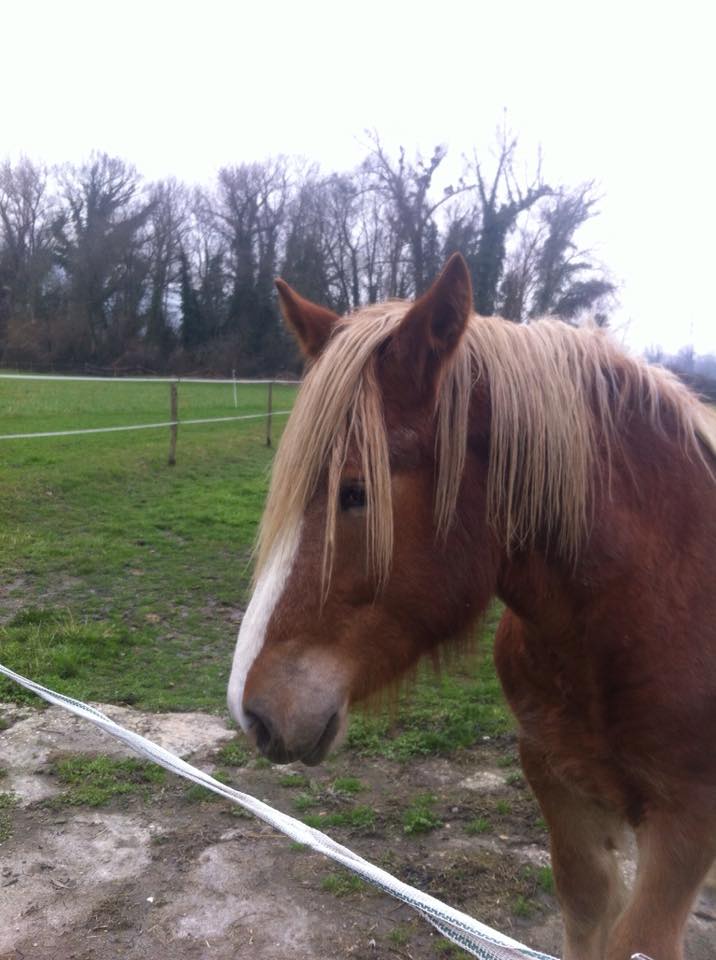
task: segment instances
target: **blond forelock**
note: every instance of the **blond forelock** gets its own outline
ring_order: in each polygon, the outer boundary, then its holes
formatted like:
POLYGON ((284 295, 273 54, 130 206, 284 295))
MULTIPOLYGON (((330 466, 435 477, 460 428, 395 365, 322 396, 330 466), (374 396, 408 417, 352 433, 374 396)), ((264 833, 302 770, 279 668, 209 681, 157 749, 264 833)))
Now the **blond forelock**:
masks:
MULTIPOLYGON (((608 469, 625 413, 637 411, 657 430, 666 417, 674 426, 685 454, 703 459, 709 430, 703 406, 670 373, 629 357, 600 328, 574 328, 550 318, 527 325, 474 316, 442 376, 435 409, 437 476, 435 499, 435 536, 446 535, 455 516, 465 463, 470 398, 477 381, 483 381, 489 391, 491 414, 487 487, 488 521, 511 551, 531 544, 539 531, 546 533, 558 554, 570 560, 577 558, 589 528, 591 493, 596 479, 595 460, 601 448, 608 469)), ((389 452, 375 360, 379 346, 394 334, 410 304, 396 301, 369 307, 345 319, 305 377, 274 461, 269 495, 259 534, 257 571, 262 568, 282 531, 298 526, 320 482, 326 482, 328 501, 324 538, 323 588, 326 592, 335 551, 336 519, 340 482, 349 451, 356 453, 366 492, 367 562, 379 585, 388 579, 393 551, 393 521, 389 452)))

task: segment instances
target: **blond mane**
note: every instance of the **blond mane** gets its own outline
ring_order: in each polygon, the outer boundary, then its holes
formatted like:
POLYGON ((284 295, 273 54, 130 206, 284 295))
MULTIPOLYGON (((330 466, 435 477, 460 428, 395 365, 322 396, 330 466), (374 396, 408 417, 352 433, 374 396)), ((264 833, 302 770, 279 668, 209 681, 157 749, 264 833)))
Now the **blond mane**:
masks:
MULTIPOLYGON (((473 315, 461 343, 445 369, 436 400, 436 442, 437 480, 435 500, 436 535, 445 535, 454 518, 465 461, 470 397, 478 380, 488 384, 491 412, 487 491, 489 524, 499 531, 510 551, 530 544, 538 531, 546 531, 561 556, 575 560, 589 528, 590 492, 596 476, 595 459, 601 445, 609 467, 625 411, 638 410, 655 430, 663 430, 663 419, 673 424, 685 455, 704 460, 703 442, 713 453, 716 449, 703 405, 668 372, 627 356, 598 328, 575 328, 549 318, 526 326, 473 315)), ((388 445, 376 368, 377 348, 393 334, 410 304, 396 300, 360 311, 343 322, 304 379, 274 461, 269 495, 259 534, 257 572, 261 570, 283 531, 297 529, 319 482, 327 483, 328 499, 324 545, 324 592, 329 581, 335 545, 336 516, 340 480, 349 449, 357 451, 366 490, 367 559, 380 584, 388 578, 393 550, 393 523, 388 445)))

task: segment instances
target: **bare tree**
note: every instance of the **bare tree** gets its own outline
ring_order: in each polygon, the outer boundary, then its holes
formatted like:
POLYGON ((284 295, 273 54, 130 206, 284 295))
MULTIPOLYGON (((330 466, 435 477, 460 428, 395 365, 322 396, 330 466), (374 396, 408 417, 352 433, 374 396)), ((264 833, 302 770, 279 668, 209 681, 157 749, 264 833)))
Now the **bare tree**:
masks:
POLYGON ((498 293, 506 262, 508 237, 515 229, 522 214, 529 210, 540 200, 553 191, 542 180, 541 163, 538 158, 535 172, 526 185, 521 185, 515 171, 518 140, 503 127, 498 134, 498 150, 493 173, 489 178, 478 156, 474 157, 472 167, 476 180, 478 201, 475 213, 479 226, 479 235, 472 267, 475 302, 477 311, 485 316, 495 313, 498 293))
POLYGON ((325 221, 326 254, 330 265, 335 292, 331 306, 339 312, 344 312, 359 305, 362 299, 363 271, 361 261, 361 240, 360 213, 364 190, 361 183, 351 176, 334 174, 325 181, 325 194, 326 198, 325 221))
POLYGON ((7 159, 0 167, 0 341, 22 352, 36 353, 39 348, 41 357, 51 354, 51 317, 45 309, 44 295, 47 291, 53 263, 52 219, 54 214, 54 202, 49 190, 47 170, 23 157, 14 165, 7 159))
POLYGON ((145 251, 147 239, 144 228, 155 204, 144 197, 140 180, 134 168, 120 159, 97 153, 85 165, 64 167, 60 171, 64 208, 55 225, 57 259, 67 278, 67 345, 70 355, 88 351, 93 360, 104 360, 121 350, 121 344, 138 332, 148 266, 145 251))
POLYGON ((546 309, 572 320, 589 305, 601 320, 613 286, 575 239, 584 222, 595 214, 589 191, 552 190, 543 182, 539 160, 531 177, 518 173, 517 140, 502 126, 492 160, 474 157, 455 184, 440 188, 446 151, 441 145, 427 156, 390 155, 374 132, 364 162, 350 173, 324 175, 316 165, 279 158, 222 168, 214 185, 190 191, 173 180, 147 185, 128 163, 99 153, 80 166, 64 166, 51 175, 27 161, 0 166, 0 346, 45 362, 113 362, 121 357, 159 369, 169 363, 255 373, 294 367, 295 353, 279 322, 273 282, 279 270, 305 294, 341 313, 384 298, 417 296, 450 253, 461 250, 470 267, 478 311, 488 313, 498 308, 510 319, 521 320, 546 309))
POLYGON ((273 280, 277 272, 279 249, 289 192, 289 171, 286 159, 280 157, 260 164, 246 164, 221 170, 214 212, 217 224, 228 245, 227 269, 231 286, 227 326, 240 334, 245 350, 254 355, 260 353, 265 336, 275 329, 278 322, 273 293, 273 280))
POLYGON ((506 319, 515 322, 522 322, 528 315, 534 295, 536 284, 536 268, 540 250, 540 244, 544 238, 544 232, 539 229, 531 229, 524 225, 519 232, 519 238, 508 253, 499 292, 497 305, 499 314, 506 319))
POLYGON ((302 177, 295 185, 286 209, 281 275, 290 283, 299 288, 306 297, 344 312, 348 307, 348 282, 345 272, 345 246, 350 237, 350 210, 342 203, 345 199, 338 190, 337 197, 333 196, 331 180, 320 177, 317 167, 312 167, 302 173, 302 177))
POLYGON ((181 255, 189 217, 187 189, 174 179, 155 183, 152 187, 150 193, 152 207, 149 218, 149 235, 147 247, 147 255, 149 262, 149 286, 146 316, 146 338, 148 343, 165 351, 170 347, 173 337, 169 303, 172 291, 176 291, 180 279, 181 255))
POLYGON ((375 189, 382 194, 388 215, 387 222, 393 241, 391 245, 389 295, 394 296, 418 295, 424 291, 430 278, 436 273, 439 266, 438 232, 435 216, 440 207, 456 196, 473 188, 462 181, 457 187, 447 186, 439 199, 431 198, 430 193, 435 173, 446 156, 446 147, 439 145, 427 161, 418 154, 414 164, 407 160, 405 150, 401 146, 397 161, 391 161, 377 134, 371 136, 372 150, 365 162, 365 169, 372 175, 375 189), (406 252, 410 268, 410 288, 406 290, 400 274, 401 259, 406 252))

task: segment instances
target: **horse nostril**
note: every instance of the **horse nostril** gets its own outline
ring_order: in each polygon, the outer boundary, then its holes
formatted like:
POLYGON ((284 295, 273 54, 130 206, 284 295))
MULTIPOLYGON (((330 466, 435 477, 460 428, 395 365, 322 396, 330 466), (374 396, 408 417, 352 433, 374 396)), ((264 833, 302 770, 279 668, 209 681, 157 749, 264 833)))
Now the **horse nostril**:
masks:
POLYGON ((309 765, 315 765, 324 758, 335 738, 340 726, 340 714, 336 711, 326 718, 322 730, 319 725, 321 721, 320 715, 315 717, 309 716, 302 727, 294 722, 288 726, 293 740, 285 741, 281 733, 280 714, 278 723, 265 698, 253 697, 244 701, 242 711, 246 731, 255 744, 260 753, 276 764, 284 764, 300 759, 309 765))
POLYGON ((330 748, 338 732, 340 725, 340 716, 338 710, 329 717, 321 735, 310 751, 302 756, 302 760, 306 765, 311 766, 316 765, 324 759, 330 748))
POLYGON ((255 739, 257 746, 261 753, 265 753, 271 742, 273 735, 272 729, 268 720, 264 718, 255 710, 245 709, 245 714, 248 720, 251 732, 255 739))

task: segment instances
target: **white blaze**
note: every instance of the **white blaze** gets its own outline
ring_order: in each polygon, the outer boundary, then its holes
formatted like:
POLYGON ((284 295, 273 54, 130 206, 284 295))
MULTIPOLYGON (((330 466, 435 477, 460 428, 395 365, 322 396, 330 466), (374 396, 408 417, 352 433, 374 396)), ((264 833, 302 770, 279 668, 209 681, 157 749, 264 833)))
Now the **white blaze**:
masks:
POLYGON ((244 731, 248 731, 248 722, 242 707, 244 687, 250 668, 263 647, 267 627, 272 614, 282 595, 292 569, 300 538, 301 524, 290 531, 286 531, 275 544, 259 578, 241 623, 234 655, 228 690, 228 705, 230 713, 244 731))

